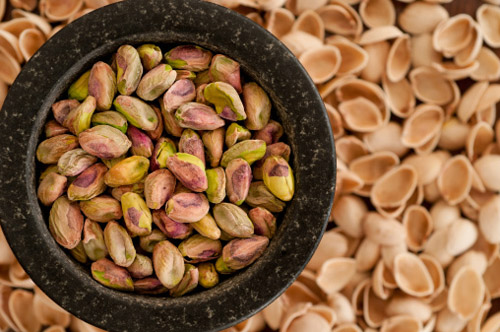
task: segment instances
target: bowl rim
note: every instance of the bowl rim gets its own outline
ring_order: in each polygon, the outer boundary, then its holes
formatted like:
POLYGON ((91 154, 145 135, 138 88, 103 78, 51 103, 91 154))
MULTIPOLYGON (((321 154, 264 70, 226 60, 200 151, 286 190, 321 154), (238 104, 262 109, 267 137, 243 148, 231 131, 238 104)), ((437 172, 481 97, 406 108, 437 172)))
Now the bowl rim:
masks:
POLYGON ((12 86, 0 113, 0 140, 5 143, 0 147, 0 222, 6 237, 20 263, 38 287, 63 308, 87 322, 110 331, 136 331, 147 328, 151 331, 214 331, 229 327, 249 317, 271 303, 295 280, 310 259, 326 227, 335 187, 335 150, 330 126, 323 103, 313 83, 300 63, 282 43, 259 25, 229 9, 210 3, 193 0, 127 0, 94 11, 73 22, 46 42, 25 66, 12 86), (250 267, 214 288, 180 298, 153 297, 119 292, 100 285, 53 240, 40 209, 36 194, 35 150, 51 105, 88 64, 126 43, 136 45, 146 42, 193 43, 227 55, 240 62, 242 68, 268 92, 287 132, 293 150, 297 192, 284 213, 282 224, 264 255, 250 267), (273 73, 280 73, 279 79, 274 78, 273 73))

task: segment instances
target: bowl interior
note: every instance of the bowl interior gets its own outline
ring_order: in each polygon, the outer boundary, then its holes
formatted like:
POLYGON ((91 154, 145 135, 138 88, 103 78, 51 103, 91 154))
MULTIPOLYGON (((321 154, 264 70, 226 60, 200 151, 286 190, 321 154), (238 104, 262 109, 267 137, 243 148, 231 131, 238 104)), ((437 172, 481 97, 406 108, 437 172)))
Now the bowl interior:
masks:
POLYGON ((315 249, 325 227, 333 195, 335 179, 335 164, 333 140, 322 102, 313 84, 294 56, 278 41, 258 25, 240 15, 219 6, 193 0, 130 0, 100 9, 74 22, 47 42, 25 67, 12 87, 0 115, 0 140, 10 143, 2 148, 0 215, 2 227, 19 261, 37 285, 61 306, 82 319, 111 331, 135 331, 147 329, 154 331, 217 330, 231 325, 248 317, 269 303, 290 285, 306 264, 315 249), (283 214, 280 226, 264 255, 251 266, 212 289, 179 298, 156 297, 122 293, 104 287, 93 280, 87 271, 60 248, 49 233, 46 220, 36 197, 37 174, 34 153, 51 106, 79 75, 100 59, 106 59, 122 44, 140 45, 147 42, 165 45, 192 43, 231 57, 240 63, 244 72, 264 88, 272 100, 275 114, 283 126, 294 157, 292 163, 296 179, 296 193, 283 214))

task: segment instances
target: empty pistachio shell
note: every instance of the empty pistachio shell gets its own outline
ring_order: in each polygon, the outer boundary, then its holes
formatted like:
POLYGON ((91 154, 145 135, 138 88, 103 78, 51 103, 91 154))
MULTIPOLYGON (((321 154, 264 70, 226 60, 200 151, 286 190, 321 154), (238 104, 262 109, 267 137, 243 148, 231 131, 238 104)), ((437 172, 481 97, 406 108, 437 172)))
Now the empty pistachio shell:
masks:
POLYGON ((193 191, 198 192, 202 192, 206 190, 208 186, 204 163, 198 158, 192 155, 185 153, 177 153, 167 159, 167 167, 184 186, 193 191))
POLYGON ((244 84, 243 89, 243 93, 244 107, 247 117, 245 124, 248 129, 255 130, 259 130, 265 127, 269 121, 271 110, 271 103, 269 98, 265 91, 258 85, 254 82, 244 84))
POLYGON ((164 169, 160 169, 155 171, 151 173, 146 177, 145 182, 144 194, 148 207, 152 209, 160 209, 164 205, 167 200, 171 198, 174 192, 175 188, 176 180, 170 171, 164 169))
POLYGON ((249 130, 242 126, 236 123, 232 123, 227 129, 226 133, 225 142, 228 148, 229 148, 238 142, 245 140, 247 140, 251 138, 251 134, 249 130))
POLYGON ((138 182, 142 180, 146 175, 149 168, 149 161, 147 158, 140 156, 133 156, 125 159, 119 162, 110 169, 106 175, 104 179, 106 184, 111 187, 117 187, 125 185, 130 185, 138 182))
POLYGON ((106 246, 112 259, 113 259, 114 263, 120 266, 127 267, 131 265, 135 259, 136 255, 136 251, 131 238, 126 229, 121 226, 115 221, 110 221, 106 226, 104 230, 104 237, 106 246))
POLYGON ((72 182, 68 188, 67 193, 69 200, 88 200, 101 194, 106 190, 106 185, 104 179, 105 175, 108 170, 106 166, 100 163, 98 163, 89 167, 84 171, 72 182))
POLYGON ((172 67, 166 64, 160 64, 154 68, 144 75, 142 79, 139 84, 136 92, 138 96, 144 100, 150 101, 154 100, 162 95, 174 82, 178 74, 172 69, 172 67))
POLYGON ((173 297, 180 297, 193 290, 197 287, 199 278, 199 273, 198 268, 190 264, 185 264, 185 269, 183 277, 181 281, 175 287, 170 290, 170 295, 173 297))
POLYGON ((261 207, 256 207, 258 208, 254 208, 247 213, 252 222, 254 227, 254 231, 256 235, 260 235, 265 236, 270 239, 273 237, 276 231, 276 217, 270 212, 266 209, 261 207))
POLYGON ((214 264, 209 262, 205 262, 198 265, 199 275, 199 284, 204 288, 211 288, 218 284, 219 280, 219 277, 214 264))
POLYGON ((148 131, 155 130, 158 125, 159 120, 153 108, 141 100, 137 98, 129 96, 118 96, 115 100, 113 104, 117 111, 124 115, 127 119, 129 123, 138 128, 144 130, 148 131))
POLYGON ((83 224, 83 217, 77 203, 70 202, 66 197, 62 196, 57 199, 52 206, 49 217, 49 229, 56 242, 67 249, 72 249, 77 246, 81 239, 83 224))
POLYGON ((175 118, 180 127, 185 128, 189 128, 195 130, 213 130, 222 127, 225 123, 223 119, 221 119, 211 107, 203 104, 193 102, 189 102, 179 107, 175 113, 175 118))
POLYGON ((132 192, 129 192, 122 195, 121 199, 121 203, 123 214, 124 219, 128 230, 132 235, 142 236, 147 235, 151 233, 152 221, 152 216, 150 211, 145 202, 140 195, 132 192))
POLYGON ((221 230, 225 232, 229 235, 235 237, 245 238, 250 237, 254 234, 254 228, 252 223, 245 211, 239 207, 233 204, 227 203, 221 203, 214 206, 213 210, 213 214, 217 224, 221 230))
POLYGON ((277 122, 273 120, 270 120, 266 126, 260 130, 255 133, 254 138, 254 139, 261 140, 265 141, 268 145, 275 143, 277 143, 283 134, 283 129, 280 123, 277 122))
POLYGON ((96 101, 96 106, 98 110, 108 110, 111 108, 116 91, 116 76, 112 68, 107 64, 101 61, 93 65, 92 69, 90 73, 88 91, 89 95, 95 97, 96 101))
POLYGON ((85 201, 80 201, 80 207, 82 211, 86 216, 92 220, 100 222, 106 222, 114 220, 118 220, 122 218, 122 211, 120 203, 115 199, 109 196, 105 195, 101 195, 85 201))
POLYGON ((262 207, 267 209, 272 212, 282 212, 286 204, 281 201, 272 194, 262 180, 257 182, 252 182, 249 189, 248 195, 245 202, 252 207, 262 207))
POLYGON ((89 92, 89 84, 90 70, 89 70, 79 77, 70 87, 68 91, 68 95, 70 99, 75 99, 79 101, 83 101, 88 96, 89 92))
POLYGON ((53 164, 57 163, 59 159, 62 155, 68 151, 72 150, 78 146, 78 140, 75 136, 67 134, 63 134, 45 140, 40 143, 37 148, 36 153, 37 160, 44 164, 53 164))
POLYGON ((139 279, 147 277, 152 275, 153 273, 153 266, 152 261, 149 257, 139 254, 137 254, 135 259, 133 263, 129 266, 127 268, 128 271, 133 278, 137 278, 139 279))
POLYGON ((209 76, 212 82, 220 81, 225 82, 231 85, 235 88, 238 93, 242 93, 240 74, 240 67, 239 63, 221 54, 216 54, 212 59, 209 71, 209 76))
POLYGON ((129 192, 134 192, 142 196, 143 196, 144 190, 144 182, 139 182, 132 185, 120 186, 112 189, 111 191, 111 195, 117 200, 121 200, 121 196, 126 193, 129 192))
POLYGON ((261 256, 269 243, 269 238, 262 236, 254 236, 246 239, 238 239, 232 240, 224 246, 222 256, 217 260, 216 264, 217 272, 224 273, 230 272, 244 268, 248 266, 261 256))
POLYGON ((104 258, 108 255, 108 251, 104 239, 104 234, 99 224, 89 219, 86 219, 83 230, 83 236, 82 243, 86 254, 92 261, 96 261, 100 259, 104 258))
POLYGON ((47 138, 50 138, 58 135, 65 134, 69 131, 68 129, 60 124, 55 120, 51 120, 45 124, 45 134, 47 138))
POLYGON ((179 141, 179 152, 182 152, 196 156, 198 158, 205 164, 205 157, 204 146, 202 141, 200 137, 196 132, 191 129, 185 129, 183 132, 179 141))
POLYGON ((166 288, 171 289, 181 282, 185 270, 183 257, 177 248, 173 244, 168 241, 162 241, 155 246, 153 252, 153 265, 158 278, 166 288))
MULTIPOLYGON (((155 229, 149 234, 144 236, 139 237, 139 245, 141 249, 149 253, 152 253, 155 245, 158 243, 167 239, 167 237, 161 230, 155 229)), ((153 214, 153 220, 154 218, 154 213, 158 211, 154 211, 153 214)))
POLYGON ((194 83, 190 80, 186 79, 182 79, 175 82, 168 90, 165 94, 163 98, 163 105, 166 111, 174 111, 182 105, 195 99, 196 95, 196 89, 194 83))
POLYGON ((165 287, 163 285, 157 278, 150 277, 148 278, 141 279, 134 281, 134 291, 140 294, 146 294, 153 295, 162 294, 168 292, 168 289, 165 287))
POLYGON ((160 168, 167 168, 167 162, 168 158, 174 155, 177 151, 176 145, 171 139, 161 137, 157 142, 154 149, 151 161, 151 170, 156 170, 160 168))
POLYGON ((210 131, 205 131, 202 135, 202 140, 206 150, 207 157, 210 163, 210 167, 216 167, 218 166, 223 153, 224 144, 224 140, 225 128, 220 128, 210 131))
MULTIPOLYGON (((255 162, 253 169, 253 177, 259 180, 263 179, 263 175, 262 170, 265 160, 270 156, 280 156, 288 162, 290 156, 291 150, 290 146, 283 142, 280 142, 269 145, 267 145, 266 149, 266 153, 263 158, 255 162)), ((339 143, 337 140, 337 144, 339 143)))
POLYGON ((176 239, 181 239, 181 240, 186 238, 192 234, 193 228, 191 224, 181 223, 177 222, 173 220, 167 216, 165 211, 163 210, 157 210, 153 211, 153 221, 158 228, 169 238, 176 239))
POLYGON ((68 176, 77 176, 86 169, 97 161, 96 157, 89 154, 82 149, 75 149, 67 152, 61 156, 58 162, 58 171, 61 175, 68 176))
POLYGON ((180 193, 175 195, 167 202, 166 211, 167 216, 175 221, 182 223, 190 223, 199 221, 207 214, 210 208, 209 203, 205 195, 197 193, 180 193))
POLYGON ((152 156, 153 150, 153 144, 151 140, 148 135, 133 126, 129 126, 127 131, 127 135, 130 140, 132 145, 131 150, 132 154, 138 156, 142 156, 148 158, 152 156))
POLYGON ((96 99, 92 96, 88 96, 79 106, 71 110, 68 115, 65 119, 63 125, 69 129, 73 134, 78 135, 82 132, 90 128, 92 116, 96 108, 96 99))
POLYGON ((80 241, 78 245, 74 248, 70 250, 71 255, 79 262, 84 264, 88 262, 88 257, 85 252, 82 242, 80 241))
POLYGON ((221 162, 221 166, 226 167, 230 161, 237 158, 241 158, 247 161, 250 165, 254 162, 260 159, 265 155, 266 149, 266 144, 264 141, 256 139, 257 140, 246 140, 238 143, 234 145, 230 148, 224 152, 221 162))
POLYGON ((67 178, 55 172, 51 172, 42 180, 38 188, 37 195, 39 199, 44 205, 48 206, 52 204, 57 198, 63 194, 66 188, 67 178))
POLYGON ((207 215, 197 222, 190 224, 195 230, 203 236, 210 239, 215 240, 219 239, 221 235, 221 232, 216 223, 214 218, 208 213, 207 215))
POLYGON ((79 139, 82 149, 98 158, 109 159, 117 158, 125 154, 131 146, 130 140, 119 130, 107 125, 98 125, 79 134, 79 139))
POLYGON ((208 186, 206 190, 207 197, 210 202, 216 204, 222 202, 226 196, 226 176, 223 167, 216 167, 218 168, 210 169, 206 170, 206 174, 207 178, 208 186))
POLYGON ((214 240, 210 239, 198 234, 197 234, 190 237, 179 244, 178 248, 181 253, 184 257, 185 261, 189 263, 196 263, 210 260, 215 259, 219 257, 222 251, 222 246, 220 240, 214 240))
POLYGON ((102 125, 106 125, 111 126, 119 130, 124 133, 128 132, 127 131, 128 123, 126 118, 121 114, 115 111, 106 111, 102 112, 95 113, 92 117, 91 122, 92 126, 102 125))
POLYGON ((117 88, 119 93, 123 95, 131 95, 137 88, 143 73, 143 68, 139 54, 135 48, 129 45, 123 45, 118 50, 116 54, 117 80, 117 88))
POLYGON ((240 158, 236 158, 229 162, 225 171, 227 180, 226 184, 226 188, 229 201, 237 205, 241 205, 247 197, 252 178, 252 171, 249 165, 245 160, 240 158))
POLYGON ((285 159, 279 156, 270 156, 265 160, 263 167, 263 179, 265 184, 268 188, 275 196, 284 201, 288 201, 291 200, 294 194, 294 188, 295 188, 293 172, 285 159))
POLYGON ((143 66, 146 71, 148 71, 159 65, 163 57, 161 49, 157 46, 152 44, 145 44, 140 46, 137 50, 143 66))
POLYGON ((92 263, 91 268, 93 278, 105 286, 108 287, 124 291, 134 291, 134 284, 130 275, 127 270, 123 268, 118 266, 111 261, 105 258, 104 258, 92 263))
POLYGON ((182 45, 174 48, 165 54, 165 59, 169 65, 176 69, 183 69, 191 71, 202 71, 208 69, 212 58, 212 53, 198 46, 192 45, 182 45))

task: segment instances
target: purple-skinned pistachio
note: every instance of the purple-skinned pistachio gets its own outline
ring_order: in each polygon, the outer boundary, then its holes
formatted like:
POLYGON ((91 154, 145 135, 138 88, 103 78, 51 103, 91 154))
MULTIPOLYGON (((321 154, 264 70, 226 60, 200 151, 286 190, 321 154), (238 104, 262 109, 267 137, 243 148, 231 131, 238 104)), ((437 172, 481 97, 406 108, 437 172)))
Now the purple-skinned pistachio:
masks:
POLYGON ((279 156, 270 156, 265 160, 262 170, 264 183, 271 193, 281 200, 284 201, 289 201, 293 198, 295 188, 293 172, 287 161, 283 158, 279 156))
POLYGON ((199 283, 203 288, 207 289, 211 288, 215 286, 219 283, 219 276, 217 272, 214 264, 210 262, 203 262, 198 265, 199 275, 199 283))
POLYGON ((214 82, 219 81, 228 83, 234 87, 238 93, 242 92, 240 73, 240 67, 239 63, 222 54, 218 54, 213 57, 209 70, 210 81, 214 82))
POLYGON ((174 82, 177 76, 177 72, 171 69, 173 68, 166 64, 160 64, 154 68, 144 75, 139 84, 136 92, 139 97, 144 100, 148 101, 152 101, 156 99, 162 95, 174 82))
POLYGON ((80 133, 79 139, 82 149, 90 154, 103 159, 111 159, 120 157, 126 153, 131 146, 131 143, 127 136, 117 129, 107 125, 99 125, 80 133))
POLYGON ((166 288, 170 289, 174 288, 178 284, 179 284, 183 277, 185 269, 183 257, 177 248, 173 244, 168 241, 162 241, 155 246, 153 252, 153 264, 157 277, 166 288))
POLYGON ((87 255, 92 261, 96 261, 107 256, 108 252, 104 239, 104 235, 103 231, 98 223, 89 219, 86 219, 84 224, 82 244, 87 255))
POLYGON ((221 166, 216 168, 206 170, 206 173, 208 185, 206 192, 208 200, 212 203, 217 204, 222 202, 226 196, 226 175, 224 170, 221 166))
POLYGON ((103 193, 106 189, 106 185, 104 181, 105 174, 109 170, 106 166, 100 163, 98 163, 89 167, 78 176, 69 186, 67 190, 67 195, 70 200, 89 200, 103 193))
POLYGON ((164 126, 162 116, 162 114, 159 108, 153 105, 151 105, 151 106, 156 114, 158 119, 158 124, 155 130, 150 131, 146 131, 147 135, 153 140, 158 140, 161 136, 163 134, 164 126))
POLYGON ((39 183, 50 174, 53 173, 58 173, 58 169, 57 165, 48 165, 41 173, 39 177, 39 183))
POLYGON ((202 141, 200 137, 196 132, 191 129, 185 129, 183 132, 179 141, 179 152, 187 153, 195 156, 201 160, 205 165, 205 157, 204 146, 202 141))
POLYGON ((69 98, 74 99, 80 101, 82 101, 88 96, 89 92, 89 86, 90 70, 83 74, 72 84, 68 90, 68 94, 69 98))
POLYGON ((77 176, 97 161, 96 157, 89 154, 82 149, 79 148, 68 151, 59 158, 58 163, 58 171, 61 175, 68 176, 77 176))
POLYGON ((146 178, 144 184, 144 194, 146 201, 148 207, 153 210, 160 209, 166 202, 166 201, 172 197, 174 192, 176 183, 176 179, 172 173, 168 170, 164 169, 159 169, 149 174, 146 178))
POLYGON ((267 247, 269 242, 268 238, 264 236, 255 236, 245 239, 234 239, 224 246, 222 256, 216 261, 216 268, 218 272, 224 274, 233 272, 244 268, 250 265, 261 256, 267 247))
POLYGON ((174 111, 182 105, 195 99, 196 95, 196 89, 194 83, 190 80, 186 79, 182 79, 175 82, 168 90, 165 94, 163 98, 163 104, 165 111, 174 111))
POLYGON ((147 158, 140 156, 131 156, 119 162, 112 167, 106 174, 104 178, 106 185, 113 187, 117 187, 125 185, 130 185, 141 181, 146 175, 149 168, 149 161, 147 158))
POLYGON ((221 166, 226 167, 230 161, 237 158, 241 158, 246 160, 250 165, 264 156, 266 151, 266 143, 261 140, 244 140, 244 141, 237 143, 224 152, 221 161, 221 166))
POLYGON ((270 120, 266 126, 262 129, 254 133, 254 139, 262 140, 266 142, 266 144, 270 145, 276 143, 277 143, 283 134, 283 128, 281 124, 273 120, 270 120))
POLYGON ((157 46, 152 44, 145 44, 140 46, 137 50, 143 66, 146 71, 148 71, 154 68, 162 62, 163 56, 161 49, 157 46))
POLYGON ((222 246, 220 240, 214 240, 210 239, 198 234, 196 234, 183 241, 179 244, 178 248, 184 258, 185 262, 190 263, 197 263, 211 260, 215 259, 219 257, 222 251, 222 246))
POLYGON ((196 102, 199 103, 209 105, 209 103, 206 99, 204 95, 204 91, 205 87, 209 84, 202 84, 196 87, 196 102))
POLYGON ((68 99, 66 100, 62 100, 53 104, 52 107, 52 111, 55 119, 59 124, 63 125, 66 118, 70 112, 72 110, 76 108, 80 105, 79 101, 75 99, 68 99))
POLYGON ((208 201, 204 194, 197 193, 182 193, 174 195, 167 203, 165 211, 166 211, 167 216, 175 221, 182 223, 192 223, 200 220, 208 213, 210 206, 208 201))
POLYGON ((195 130, 213 130, 224 126, 225 123, 223 119, 221 119, 211 107, 204 104, 197 103, 193 102, 189 102, 179 107, 175 113, 175 118, 181 128, 189 128, 195 130))
POLYGON ((144 192, 144 182, 139 182, 134 184, 130 185, 121 186, 114 188, 111 190, 111 194, 113 198, 119 201, 121 200, 122 195, 128 192, 133 192, 143 196, 144 192))
POLYGON ((205 70, 209 68, 212 57, 212 53, 198 46, 192 45, 182 45, 174 48, 165 54, 165 59, 169 65, 176 69, 182 69, 196 72, 205 70))
POLYGON ((89 259, 85 252, 82 242, 80 241, 78 245, 74 248, 70 250, 71 255, 79 262, 83 264, 86 264, 89 260, 89 259))
POLYGON ((198 86, 205 84, 207 84, 211 82, 209 72, 209 70, 204 70, 206 71, 199 72, 194 80, 194 83, 198 86))
POLYGON ((169 238, 182 240, 186 238, 192 234, 193 228, 192 224, 186 223, 180 223, 173 220, 167 216, 165 211, 163 209, 153 211, 153 221, 155 224, 161 231, 164 234, 169 238))
POLYGON ((230 121, 234 121, 245 120, 247 117, 243 104, 236 90, 230 84, 223 82, 215 82, 207 85, 204 90, 205 99, 209 102, 215 105, 216 111, 219 116, 230 121))
POLYGON ((114 111, 104 111, 93 114, 91 122, 93 126, 102 125, 106 125, 111 126, 119 130, 123 133, 127 133, 128 124, 127 119, 123 115, 118 112, 114 111))
POLYGON ((134 291, 139 294, 155 295, 162 294, 168 292, 168 289, 165 287, 163 285, 158 279, 153 277, 152 277, 141 279, 134 281, 134 291))
POLYGON ((40 143, 37 148, 36 153, 37 160, 44 164, 53 164, 57 163, 60 157, 65 153, 78 147, 79 143, 77 136, 66 134, 56 136, 52 137, 45 140, 40 143))
POLYGON ((56 242, 65 248, 69 249, 73 249, 80 243, 83 229, 83 216, 77 203, 73 203, 64 196, 60 196, 54 203, 50 211, 49 220, 49 229, 56 242))
POLYGON ((136 250, 132 241, 132 239, 126 229, 114 221, 110 221, 106 226, 104 230, 104 237, 106 246, 108 250, 110 256, 115 264, 123 267, 127 267, 131 265, 135 259, 136 255, 136 250))
POLYGON ((79 106, 69 112, 69 113, 65 119, 63 125, 69 129, 72 133, 78 136, 80 133, 90 128, 92 116, 96 108, 96 99, 92 96, 88 96, 79 106))
POLYGON ((154 229, 150 234, 143 236, 139 237, 139 244, 140 248, 146 252, 151 253, 153 252, 154 246, 158 243, 167 239, 167 236, 161 231, 157 229, 154 229))
POLYGON ((282 212, 286 204, 277 198, 273 195, 262 181, 258 181, 251 183, 250 187, 245 203, 252 207, 262 207, 272 212, 282 212))
POLYGON ((46 206, 50 206, 53 202, 63 194, 66 188, 67 178, 55 172, 50 172, 40 183, 37 191, 37 195, 42 204, 46 206))
POLYGON ((219 163, 223 153, 224 146, 224 142, 225 128, 219 128, 217 129, 203 132, 202 136, 202 140, 206 150, 207 157, 210 163, 210 167, 215 167, 219 166, 219 163))
POLYGON ((92 263, 91 268, 92 275, 94 279, 103 285, 107 287, 123 291, 134 291, 134 284, 132 279, 130 275, 127 270, 117 265, 111 261, 105 258, 104 258, 92 263))
POLYGON ((141 99, 129 96, 119 96, 114 100, 113 104, 116 110, 126 117, 126 118, 130 124, 138 128, 146 131, 150 131, 155 130, 158 125, 159 120, 155 112, 152 107, 143 101, 141 99))
POLYGON ((108 110, 112 107, 113 100, 117 90, 116 81, 116 75, 112 68, 107 64, 101 61, 99 61, 93 65, 90 74, 88 85, 88 94, 96 98, 96 105, 97 109, 103 111, 108 110))
POLYGON ((132 145, 131 147, 131 151, 133 155, 146 157, 147 158, 151 157, 154 147, 150 137, 140 130, 133 126, 129 126, 127 131, 127 135, 130 140, 132 145))
POLYGON ((168 158, 174 155, 178 152, 175 144, 170 138, 166 138, 162 137, 157 142, 155 146, 151 160, 151 170, 153 171, 157 170, 161 168, 167 168, 167 162, 168 158))
POLYGON ((241 141, 250 139, 251 138, 251 134, 249 130, 242 126, 236 123, 232 123, 226 130, 225 139, 226 146, 229 148, 233 146, 235 144, 241 141))
POLYGON ((267 157, 275 155, 283 157, 287 161, 289 161, 289 157, 291 152, 290 146, 283 142, 279 142, 269 145, 267 145, 266 149, 266 153, 263 158, 255 162, 253 166, 253 175, 254 179, 261 180, 263 179, 262 168, 267 157))
POLYGON ((241 158, 236 158, 229 162, 225 171, 227 180, 226 185, 226 189, 229 201, 237 205, 241 205, 245 200, 248 194, 249 189, 252 179, 252 171, 249 164, 245 160, 241 158))
POLYGON ((185 264, 185 271, 182 279, 180 283, 170 290, 170 295, 173 297, 179 297, 184 295, 192 291, 198 286, 199 274, 198 268, 190 264, 185 264))
POLYGON ((221 203, 214 206, 213 210, 213 214, 216 222, 220 229, 228 234, 228 235, 236 237, 243 238, 251 237, 254 233, 254 228, 252 223, 247 214, 244 210, 237 206, 233 204, 229 203, 221 203))
POLYGON ((135 236, 144 236, 150 234, 152 230, 152 217, 151 212, 144 201, 141 196, 132 192, 122 194, 121 201, 123 216, 124 220, 127 228, 130 233, 135 236))
POLYGON ((47 138, 49 138, 63 134, 66 134, 69 130, 65 127, 60 124, 55 120, 51 120, 45 124, 45 134, 47 138))
POLYGON ((254 82, 244 84, 243 89, 243 99, 245 111, 247 115, 247 118, 245 122, 246 127, 251 130, 260 130, 264 128, 269 121, 271 112, 271 103, 269 98, 265 91, 258 85, 254 82))
POLYGON ((143 73, 143 68, 139 54, 135 48, 129 45, 123 45, 117 50, 115 61, 116 61, 117 83, 117 88, 119 93, 127 96, 132 94, 137 88, 143 73))
POLYGON ((214 218, 209 213, 202 218, 202 219, 197 222, 191 224, 196 231, 200 234, 205 237, 213 240, 217 240, 220 238, 221 232, 216 223, 214 218))
POLYGON ((270 211, 266 209, 261 207, 251 209, 248 214, 253 223, 254 227, 254 231, 256 235, 260 235, 265 236, 270 239, 274 236, 276 229, 276 218, 270 211))
POLYGON ((180 127, 175 118, 175 110, 167 110, 164 105, 163 101, 160 101, 160 104, 163 122, 164 124, 165 130, 169 135, 177 137, 180 137, 182 133, 183 129, 184 128, 180 127))
POLYGON ((127 268, 128 271, 133 278, 135 278, 139 279, 151 276, 153 273, 153 266, 152 261, 149 257, 139 254, 137 254, 135 259, 133 263, 129 266, 127 268))
POLYGON ((114 220, 118 220, 122 218, 122 209, 119 201, 110 196, 104 195, 100 195, 89 200, 80 202, 80 207, 85 216, 95 221, 100 222, 108 222, 114 220))
POLYGON ((176 80, 186 79, 193 80, 196 78, 196 74, 194 72, 187 70, 177 69, 179 70, 175 70, 175 71, 177 74, 176 80))
POLYGON ((184 186, 193 191, 198 192, 202 192, 206 190, 208 186, 204 163, 198 157, 185 153, 176 153, 175 155, 171 156, 167 159, 167 167, 184 186))

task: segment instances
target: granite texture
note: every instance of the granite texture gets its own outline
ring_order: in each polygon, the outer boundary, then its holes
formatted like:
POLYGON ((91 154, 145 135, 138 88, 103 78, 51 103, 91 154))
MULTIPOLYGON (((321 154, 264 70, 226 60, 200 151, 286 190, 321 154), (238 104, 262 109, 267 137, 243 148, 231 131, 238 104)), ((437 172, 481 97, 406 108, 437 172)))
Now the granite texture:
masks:
POLYGON ((215 5, 194 0, 129 0, 100 9, 77 20, 48 41, 24 68, 11 89, 0 114, 0 218, 6 236, 21 264, 37 285, 62 307, 85 321, 110 331, 216 331, 239 322, 260 310, 282 293, 296 278, 310 258, 325 228, 333 197, 335 178, 334 144, 324 106, 311 80, 295 58, 279 41, 258 25, 234 12, 215 5), (67 88, 74 79, 94 62, 126 43, 138 45, 144 42, 163 43, 194 43, 225 54, 240 62, 243 69, 269 93, 293 151, 293 165, 296 175, 296 194, 283 215, 280 228, 265 254, 253 265, 212 289, 175 299, 122 293, 101 286, 53 240, 46 224, 46 210, 42 211, 36 197, 35 149, 51 105, 67 88))

